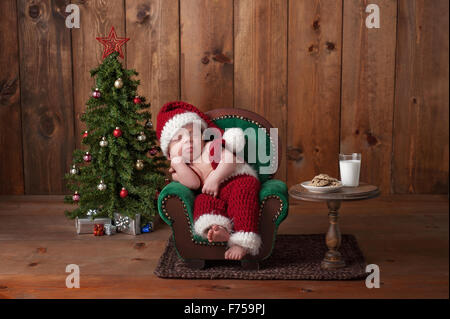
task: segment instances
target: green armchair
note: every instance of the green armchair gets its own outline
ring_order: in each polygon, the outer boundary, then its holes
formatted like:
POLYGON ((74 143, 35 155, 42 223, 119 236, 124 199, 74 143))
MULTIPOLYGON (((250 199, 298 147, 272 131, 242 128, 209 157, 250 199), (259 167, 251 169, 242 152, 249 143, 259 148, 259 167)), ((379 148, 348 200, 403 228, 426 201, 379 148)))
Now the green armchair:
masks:
MULTIPOLYGON (((241 127, 245 132, 249 128, 253 129, 256 134, 247 134, 244 155, 245 160, 257 171, 261 182, 261 189, 259 194, 260 206, 260 219, 259 224, 262 246, 258 255, 254 256, 247 254, 241 261, 242 266, 247 269, 258 269, 259 261, 267 258, 271 255, 275 242, 278 227, 288 214, 288 195, 286 183, 272 178, 281 159, 281 147, 280 138, 269 129, 273 127, 269 122, 256 113, 246 110, 234 108, 224 108, 205 112, 218 126, 224 129, 231 127, 241 127), (267 156, 272 155, 271 160, 263 163, 256 158, 249 158, 249 149, 253 155, 262 147, 266 150, 267 156), (258 135, 258 128, 265 128, 264 136, 258 135), (278 147, 273 143, 273 138, 277 139, 278 147), (265 169, 269 172, 263 175, 261 168, 265 169), (268 149, 272 151, 268 154, 268 149)), ((200 191, 193 191, 180 183, 173 181, 164 187, 158 198, 158 210, 161 217, 172 229, 172 234, 178 256, 186 262, 192 268, 203 268, 206 260, 223 260, 226 249, 226 242, 215 242, 211 243, 196 234, 193 229, 193 210, 195 197, 200 191)))

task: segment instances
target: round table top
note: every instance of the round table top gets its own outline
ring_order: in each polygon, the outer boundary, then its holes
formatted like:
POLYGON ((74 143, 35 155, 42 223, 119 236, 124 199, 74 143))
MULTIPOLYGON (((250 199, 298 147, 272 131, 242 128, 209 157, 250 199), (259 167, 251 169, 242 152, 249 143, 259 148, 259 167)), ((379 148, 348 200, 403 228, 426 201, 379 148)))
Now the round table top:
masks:
POLYGON ((347 187, 345 186, 336 192, 328 193, 319 193, 311 192, 304 188, 299 184, 293 185, 289 190, 289 195, 296 199, 310 201, 327 201, 338 200, 342 201, 361 200, 373 198, 379 196, 380 192, 377 186, 376 186, 361 182, 358 187, 347 187))

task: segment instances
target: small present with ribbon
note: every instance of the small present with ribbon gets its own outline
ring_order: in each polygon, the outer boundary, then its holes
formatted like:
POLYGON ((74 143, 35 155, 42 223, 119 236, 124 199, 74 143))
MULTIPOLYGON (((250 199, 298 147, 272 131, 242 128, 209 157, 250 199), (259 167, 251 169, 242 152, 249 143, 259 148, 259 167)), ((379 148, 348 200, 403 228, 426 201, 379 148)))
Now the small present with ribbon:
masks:
POLYGON ((143 233, 147 233, 152 232, 154 228, 153 226, 153 222, 150 222, 146 224, 141 227, 141 232, 143 233))
POLYGON ((104 224, 95 224, 94 227, 94 235, 97 236, 103 236, 105 232, 104 231, 104 224))
POLYGON ((121 215, 120 213, 114 213, 114 225, 116 226, 116 230, 117 232, 121 232, 132 235, 136 235, 141 233, 140 224, 140 214, 135 214, 137 215, 133 218, 132 218, 128 216, 121 215))
POLYGON ((104 225, 105 233, 107 236, 111 236, 112 234, 116 233, 116 226, 111 224, 106 224, 104 225))

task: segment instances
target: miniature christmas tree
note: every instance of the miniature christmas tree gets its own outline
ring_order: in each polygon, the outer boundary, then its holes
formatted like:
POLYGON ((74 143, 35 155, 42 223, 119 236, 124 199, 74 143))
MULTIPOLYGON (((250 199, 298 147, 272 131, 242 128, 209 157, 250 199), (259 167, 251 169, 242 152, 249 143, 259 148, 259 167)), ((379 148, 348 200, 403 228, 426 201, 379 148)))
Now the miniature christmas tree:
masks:
POLYGON ((96 85, 87 103, 86 112, 82 114, 81 121, 86 123, 86 130, 82 137, 82 144, 87 145, 87 150, 76 149, 73 154, 73 166, 65 176, 68 187, 74 194, 65 196, 64 202, 79 205, 72 211, 65 210, 66 216, 70 218, 92 216, 114 218, 114 212, 132 218, 140 214, 142 224, 152 221, 157 212, 157 199, 159 192, 167 182, 164 171, 168 166, 157 145, 156 132, 152 129, 151 114, 146 111, 139 111, 150 107, 143 96, 137 96, 137 88, 141 81, 131 79, 139 74, 134 70, 124 69, 118 59, 123 57, 121 46, 129 39, 117 38, 113 27, 108 38, 96 38, 105 46, 102 65, 90 71, 92 77, 96 76, 96 85))

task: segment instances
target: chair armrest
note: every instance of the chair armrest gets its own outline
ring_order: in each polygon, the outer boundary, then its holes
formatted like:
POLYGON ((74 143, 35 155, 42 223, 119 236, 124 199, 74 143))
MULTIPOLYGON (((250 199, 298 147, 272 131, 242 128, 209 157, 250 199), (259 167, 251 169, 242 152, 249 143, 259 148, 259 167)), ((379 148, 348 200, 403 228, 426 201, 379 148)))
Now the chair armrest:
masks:
POLYGON ((272 196, 278 197, 282 203, 282 209, 275 222, 276 225, 279 226, 283 220, 287 217, 288 213, 288 208, 289 204, 288 199, 288 192, 287 185, 283 181, 275 179, 271 179, 261 184, 261 189, 259 194, 259 198, 260 202, 262 202, 269 197, 272 196))
POLYGON ((164 213, 162 209, 162 202, 166 197, 170 195, 179 197, 186 206, 188 212, 190 216, 193 216, 193 211, 195 196, 194 191, 193 191, 187 187, 180 183, 173 180, 172 182, 165 186, 160 193, 158 199, 158 211, 161 218, 169 225, 171 225, 171 222, 164 213))

